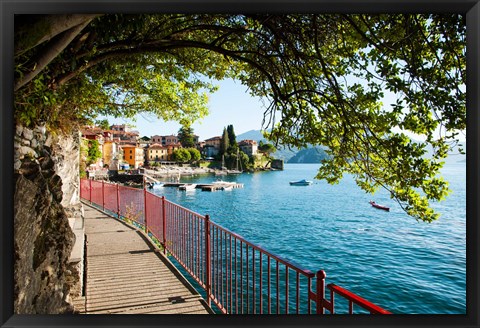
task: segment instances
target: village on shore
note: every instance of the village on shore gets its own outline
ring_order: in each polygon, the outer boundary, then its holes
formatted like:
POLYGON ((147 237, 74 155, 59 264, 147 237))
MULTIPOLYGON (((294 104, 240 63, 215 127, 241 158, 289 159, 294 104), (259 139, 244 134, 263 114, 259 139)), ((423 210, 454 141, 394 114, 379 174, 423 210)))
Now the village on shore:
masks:
MULTIPOLYGON (((83 176, 100 178, 119 173, 131 174, 136 173, 146 174, 153 177, 165 177, 172 181, 182 176, 189 176, 201 174, 228 172, 222 153, 222 136, 215 136, 200 142, 198 135, 192 135, 194 146, 188 149, 192 154, 191 160, 185 161, 179 161, 175 153, 183 148, 179 135, 156 135, 149 137, 141 137, 139 132, 131 129, 127 124, 111 125, 108 130, 97 126, 88 126, 81 129, 82 147, 83 176)), ((238 145, 237 153, 241 152, 249 157, 249 167, 238 167, 238 159, 234 168, 230 167, 234 173, 270 169, 283 169, 283 161, 272 160, 268 153, 259 150, 259 146, 255 140, 242 140, 235 144, 238 145)))

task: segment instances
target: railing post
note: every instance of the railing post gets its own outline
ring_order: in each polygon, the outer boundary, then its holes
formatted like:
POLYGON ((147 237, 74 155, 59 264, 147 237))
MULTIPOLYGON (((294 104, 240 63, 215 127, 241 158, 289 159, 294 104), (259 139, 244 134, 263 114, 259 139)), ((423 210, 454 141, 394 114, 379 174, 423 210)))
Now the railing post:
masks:
POLYGON ((210 244, 211 240, 210 235, 210 218, 208 214, 205 217, 205 247, 206 255, 205 253, 206 267, 206 287, 207 299, 207 303, 210 308, 211 304, 211 253, 210 244))
POLYGON ((162 221, 163 239, 163 243, 164 251, 165 255, 167 253, 166 246, 166 211, 165 200, 165 196, 162 196, 162 221))
POLYGON ((147 215, 147 192, 145 182, 145 177, 143 177, 144 183, 143 182, 144 196, 144 218, 145 232, 148 236, 148 232, 147 215))
POLYGON ((91 205, 92 203, 92 179, 89 179, 89 199, 91 205))
POLYGON ((116 186, 117 200, 117 214, 119 220, 120 218, 120 200, 119 195, 120 197, 119 189, 119 185, 117 182, 116 186))
POLYGON ((325 271, 321 270, 316 273, 317 282, 316 285, 316 313, 319 314, 324 314, 324 309, 323 302, 325 294, 325 281, 326 275, 325 271))
POLYGON ((104 185, 105 183, 103 179, 102 181, 102 207, 104 212, 105 210, 105 194, 104 185))

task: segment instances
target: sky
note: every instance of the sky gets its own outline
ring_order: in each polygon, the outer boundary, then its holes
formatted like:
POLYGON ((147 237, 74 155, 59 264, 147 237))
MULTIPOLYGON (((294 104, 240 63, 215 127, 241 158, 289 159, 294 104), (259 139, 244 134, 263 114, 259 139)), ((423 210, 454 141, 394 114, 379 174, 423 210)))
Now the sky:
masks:
MULTIPOLYGON (((204 140, 216 136, 221 136, 224 128, 232 123, 236 136, 251 130, 261 130, 262 126, 263 114, 266 108, 263 104, 260 98, 252 97, 248 92, 247 88, 239 82, 230 79, 214 82, 219 86, 219 90, 209 95, 209 114, 205 117, 192 124, 194 134, 198 135, 200 140, 204 140)), ((141 136, 166 135, 177 134, 181 126, 178 122, 167 122, 152 116, 148 116, 137 115, 136 122, 121 118, 108 117, 109 124, 122 124, 129 123, 135 125, 134 130, 138 130, 141 136)))

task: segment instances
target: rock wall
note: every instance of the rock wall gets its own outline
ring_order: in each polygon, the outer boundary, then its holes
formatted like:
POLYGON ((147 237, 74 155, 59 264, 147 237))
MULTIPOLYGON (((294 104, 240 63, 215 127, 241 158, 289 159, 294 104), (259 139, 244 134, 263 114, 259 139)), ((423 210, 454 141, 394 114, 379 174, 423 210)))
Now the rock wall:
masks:
POLYGON ((71 313, 73 309, 70 299, 71 290, 77 292, 81 272, 76 272, 69 260, 75 240, 75 236, 69 224, 69 217, 81 217, 81 206, 78 195, 78 176, 79 136, 55 136, 46 131, 45 127, 39 126, 32 130, 17 125, 15 138, 14 177, 15 188, 14 203, 14 310, 15 314, 46 314, 71 313))

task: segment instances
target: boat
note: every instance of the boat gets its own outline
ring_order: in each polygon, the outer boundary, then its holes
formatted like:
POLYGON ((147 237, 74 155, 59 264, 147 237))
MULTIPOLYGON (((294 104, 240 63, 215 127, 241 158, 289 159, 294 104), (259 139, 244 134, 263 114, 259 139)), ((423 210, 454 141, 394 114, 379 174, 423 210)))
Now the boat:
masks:
POLYGON ((313 182, 312 181, 308 181, 304 179, 296 181, 289 181, 290 185, 301 186, 305 186, 313 184, 313 182))
POLYGON ((212 184, 219 185, 230 185, 232 186, 236 184, 236 182, 232 182, 224 181, 220 179, 215 180, 212 184))
POLYGON ((373 207, 387 211, 391 210, 390 209, 389 207, 375 203, 374 201, 371 201, 369 202, 373 207))
POLYGON ((243 171, 235 170, 227 170, 227 174, 230 175, 235 175, 243 173, 243 171))
POLYGON ((233 185, 226 185, 221 188, 221 189, 225 191, 228 191, 233 190, 233 185))
POLYGON ((150 189, 154 189, 163 187, 164 184, 160 182, 155 182, 151 183, 147 183, 148 188, 150 189))
POLYGON ((179 186, 179 190, 193 190, 195 189, 197 185, 195 184, 184 184, 179 186))

